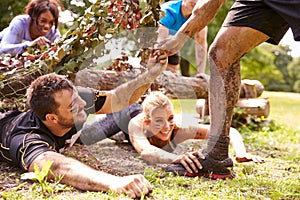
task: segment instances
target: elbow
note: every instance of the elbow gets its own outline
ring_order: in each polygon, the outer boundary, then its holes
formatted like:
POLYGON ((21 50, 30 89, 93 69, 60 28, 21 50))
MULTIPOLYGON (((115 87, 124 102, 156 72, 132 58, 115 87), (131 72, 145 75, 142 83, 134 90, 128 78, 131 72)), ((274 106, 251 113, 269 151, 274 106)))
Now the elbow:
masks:
POLYGON ((156 159, 153 159, 153 157, 149 152, 143 151, 140 153, 141 158, 146 161, 150 163, 151 164, 152 164, 156 163, 156 159))

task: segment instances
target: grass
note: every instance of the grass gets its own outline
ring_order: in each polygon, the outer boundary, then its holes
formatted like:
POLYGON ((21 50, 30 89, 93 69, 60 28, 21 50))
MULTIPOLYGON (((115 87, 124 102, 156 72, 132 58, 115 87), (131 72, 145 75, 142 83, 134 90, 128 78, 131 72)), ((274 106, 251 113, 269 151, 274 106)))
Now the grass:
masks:
POLYGON ((283 124, 289 127, 296 129, 300 129, 300 94, 298 93, 290 93, 274 92, 270 92, 268 91, 263 93, 262 97, 267 97, 270 101, 270 118, 275 120, 279 123, 283 124))
MULTIPOLYGON (((244 139, 247 150, 251 153, 265 158, 266 162, 262 164, 246 163, 241 164, 235 163, 234 168, 235 178, 230 180, 211 180, 204 178, 191 178, 174 176, 158 170, 154 171, 150 168, 145 170, 144 174, 154 187, 152 194, 141 199, 148 199, 183 200, 187 199, 195 200, 202 199, 206 200, 223 199, 239 199, 243 200, 258 199, 267 200, 271 199, 278 200, 282 199, 293 200, 300 199, 300 149, 299 145, 300 137, 300 111, 300 94, 273 92, 265 92, 263 97, 269 97, 270 100, 271 110, 269 118, 274 120, 275 124, 263 128, 258 131, 253 131, 244 126, 240 131, 244 139)), ((47 199, 126 199, 126 196, 111 193, 89 192, 75 194, 68 191, 57 193, 47 199)), ((196 113, 195 108, 195 104, 196 100, 175 100, 175 107, 180 107, 176 112, 196 113)), ((32 190, 29 195, 19 195, 13 190, 9 193, 5 193, 7 199, 32 199, 36 191, 32 190)))

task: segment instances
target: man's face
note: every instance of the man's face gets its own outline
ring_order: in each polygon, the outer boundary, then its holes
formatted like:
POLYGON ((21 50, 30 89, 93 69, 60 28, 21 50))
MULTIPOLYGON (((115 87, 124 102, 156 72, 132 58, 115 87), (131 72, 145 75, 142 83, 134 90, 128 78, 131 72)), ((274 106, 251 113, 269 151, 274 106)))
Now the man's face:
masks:
POLYGON ((56 102, 60 105, 57 110, 56 114, 58 118, 58 124, 61 126, 65 128, 70 128, 74 127, 75 124, 82 124, 86 121, 87 117, 87 115, 85 111, 84 110, 86 103, 78 94, 77 90, 65 89, 64 89, 60 91, 56 93, 55 93, 54 97, 56 102))

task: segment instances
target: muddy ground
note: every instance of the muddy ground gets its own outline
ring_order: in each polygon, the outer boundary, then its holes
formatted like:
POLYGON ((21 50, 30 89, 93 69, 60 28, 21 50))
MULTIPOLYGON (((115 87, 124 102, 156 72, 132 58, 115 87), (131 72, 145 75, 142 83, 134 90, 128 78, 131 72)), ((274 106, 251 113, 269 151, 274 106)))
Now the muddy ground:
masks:
MULTIPOLYGON (((142 160, 137 153, 133 148, 128 142, 116 142, 110 139, 106 139, 102 141, 90 146, 77 144, 67 149, 63 154, 70 157, 73 157, 94 168, 111 174, 123 176, 124 175, 139 174, 137 173, 143 174, 145 169, 160 170, 167 166, 164 164, 150 164, 142 160)), ((19 167, 9 164, 5 162, 1 162, 0 167, 0 191, 10 191, 22 183, 25 183, 25 187, 30 187, 32 183, 31 181, 21 180, 20 179, 22 172, 19 167)), ((181 154, 186 151, 195 149, 197 145, 194 141, 188 141, 178 146, 175 153, 181 154)))

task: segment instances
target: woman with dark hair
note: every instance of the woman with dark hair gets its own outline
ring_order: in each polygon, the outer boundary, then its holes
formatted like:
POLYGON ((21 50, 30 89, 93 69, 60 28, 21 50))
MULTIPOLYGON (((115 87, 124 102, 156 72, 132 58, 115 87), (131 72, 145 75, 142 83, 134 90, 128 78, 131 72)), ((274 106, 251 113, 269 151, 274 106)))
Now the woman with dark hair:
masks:
POLYGON ((53 43, 59 36, 60 38, 60 33, 57 28, 58 27, 59 7, 62 7, 62 4, 57 0, 32 0, 27 4, 25 14, 19 15, 14 18, 11 22, 10 25, 1 32, 0 33, 0 54, 6 53, 14 55, 22 53, 27 47, 37 45, 42 46, 53 43))

